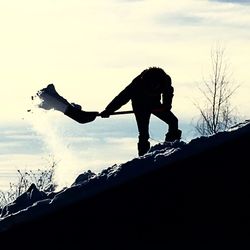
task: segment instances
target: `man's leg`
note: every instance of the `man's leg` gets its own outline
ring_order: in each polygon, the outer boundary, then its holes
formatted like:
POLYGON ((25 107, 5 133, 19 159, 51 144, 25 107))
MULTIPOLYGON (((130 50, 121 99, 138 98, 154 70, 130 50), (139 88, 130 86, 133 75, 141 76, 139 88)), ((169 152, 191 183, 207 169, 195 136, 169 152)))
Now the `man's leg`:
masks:
POLYGON ((153 112, 153 114, 163 121, 168 124, 169 128, 168 129, 168 133, 166 134, 165 141, 170 141, 179 140, 181 137, 182 131, 178 129, 178 120, 176 116, 170 111, 164 111, 160 112, 153 112))
POLYGON ((148 111, 134 111, 138 129, 139 134, 138 139, 139 139, 138 144, 138 155, 141 156, 148 152, 148 151, 150 148, 149 135, 149 122, 151 113, 148 111))

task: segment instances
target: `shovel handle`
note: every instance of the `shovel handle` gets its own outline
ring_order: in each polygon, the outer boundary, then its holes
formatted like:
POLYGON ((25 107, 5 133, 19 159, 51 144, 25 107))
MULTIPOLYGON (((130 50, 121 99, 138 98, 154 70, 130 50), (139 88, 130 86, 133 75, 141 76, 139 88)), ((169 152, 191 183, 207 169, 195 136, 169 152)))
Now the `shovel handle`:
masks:
MULTIPOLYGON (((135 112, 131 110, 129 111, 118 111, 111 114, 109 115, 118 115, 127 114, 131 114, 135 112)), ((97 116, 100 116, 100 113, 98 113, 97 116)))
POLYGON ((111 114, 111 115, 115 115, 126 114, 131 114, 135 112, 131 110, 132 111, 118 111, 111 114))

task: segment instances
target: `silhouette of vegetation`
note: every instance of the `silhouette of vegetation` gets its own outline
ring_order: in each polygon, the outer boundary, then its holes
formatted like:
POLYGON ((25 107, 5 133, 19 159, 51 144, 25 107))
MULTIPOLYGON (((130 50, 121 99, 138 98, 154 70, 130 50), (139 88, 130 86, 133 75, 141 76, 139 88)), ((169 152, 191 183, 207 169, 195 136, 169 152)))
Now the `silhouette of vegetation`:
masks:
POLYGON ((39 169, 36 171, 28 170, 30 171, 25 171, 17 170, 18 174, 18 178, 16 183, 10 183, 10 186, 8 191, 0 191, 0 208, 2 208, 6 205, 12 202, 18 197, 28 190, 32 183, 33 184, 41 191, 47 192, 51 192, 55 191, 57 185, 55 184, 54 177, 56 162, 53 160, 48 168, 43 170, 39 169))
POLYGON ((231 104, 231 98, 234 93, 239 86, 234 87, 234 83, 231 80, 231 73, 225 57, 225 49, 217 44, 211 51, 211 72, 207 80, 204 79, 200 90, 204 98, 203 97, 204 102, 203 105, 195 104, 198 109, 200 113, 200 116, 195 127, 196 131, 201 135, 206 136, 214 134, 223 131, 236 124, 238 120, 235 109, 231 104))

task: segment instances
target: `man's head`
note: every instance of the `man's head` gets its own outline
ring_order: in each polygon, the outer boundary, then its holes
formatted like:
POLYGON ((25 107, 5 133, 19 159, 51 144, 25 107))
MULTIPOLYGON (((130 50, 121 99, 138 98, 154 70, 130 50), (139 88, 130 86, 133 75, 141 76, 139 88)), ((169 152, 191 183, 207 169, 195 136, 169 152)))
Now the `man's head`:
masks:
POLYGON ((164 70, 158 67, 151 67, 143 71, 141 76, 144 82, 145 82, 145 86, 147 87, 149 91, 157 91, 162 89, 167 84, 171 85, 171 78, 166 74, 164 70))

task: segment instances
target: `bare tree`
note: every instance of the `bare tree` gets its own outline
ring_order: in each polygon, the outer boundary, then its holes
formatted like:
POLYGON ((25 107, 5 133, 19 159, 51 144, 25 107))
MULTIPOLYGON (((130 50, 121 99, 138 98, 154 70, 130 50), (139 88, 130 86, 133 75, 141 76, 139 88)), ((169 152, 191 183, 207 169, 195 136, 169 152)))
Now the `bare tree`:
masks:
POLYGON ((200 90, 204 98, 204 102, 202 106, 199 104, 195 104, 198 109, 200 113, 200 116, 195 127, 196 131, 201 135, 205 136, 217 133, 221 131, 224 131, 233 125, 237 122, 237 116, 234 114, 236 109, 232 108, 230 100, 238 86, 233 87, 234 83, 230 80, 231 76, 228 65, 225 58, 225 49, 218 45, 216 45, 211 51, 211 71, 208 80, 203 80, 202 88, 200 90))

